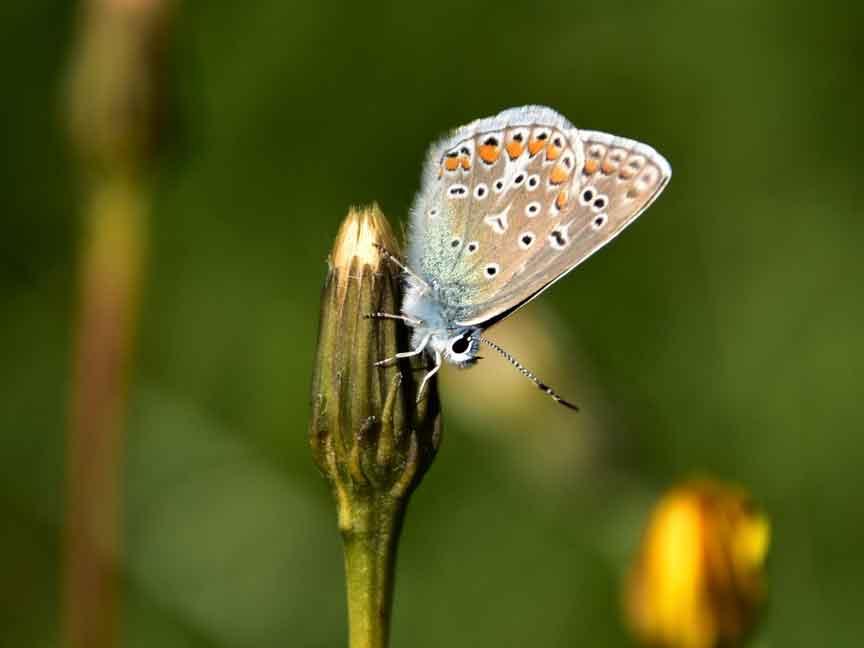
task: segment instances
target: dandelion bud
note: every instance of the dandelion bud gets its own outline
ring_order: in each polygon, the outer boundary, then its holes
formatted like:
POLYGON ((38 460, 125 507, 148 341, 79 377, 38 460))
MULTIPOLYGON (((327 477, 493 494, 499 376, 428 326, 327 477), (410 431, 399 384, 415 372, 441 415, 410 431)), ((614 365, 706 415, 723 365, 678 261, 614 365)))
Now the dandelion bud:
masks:
MULTIPOLYGON (((368 318, 369 314, 382 312, 398 314, 400 305, 401 283, 400 270, 383 256, 382 248, 395 254, 398 249, 389 226, 377 206, 361 210, 352 210, 342 225, 329 260, 329 269, 323 293, 318 352, 313 387, 313 412, 310 440, 315 460, 333 487, 342 512, 346 500, 379 496, 404 497, 417 484, 434 456, 439 440, 437 388, 433 383, 424 397, 417 403, 417 377, 422 377, 425 358, 421 356, 379 368, 375 363, 406 349, 407 333, 402 323, 394 320, 368 318)), ((351 521, 340 516, 340 525, 351 521)))

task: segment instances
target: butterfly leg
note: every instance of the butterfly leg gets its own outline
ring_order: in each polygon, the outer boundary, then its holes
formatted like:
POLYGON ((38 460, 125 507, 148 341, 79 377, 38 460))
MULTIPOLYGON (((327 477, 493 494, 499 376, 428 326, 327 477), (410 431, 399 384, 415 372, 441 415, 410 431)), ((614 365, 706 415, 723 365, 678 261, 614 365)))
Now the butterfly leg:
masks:
POLYGON ((397 353, 395 356, 373 363, 378 367, 382 366, 398 359, 410 357, 418 355, 424 351, 431 337, 431 333, 426 335, 416 349, 410 351, 397 353))
POLYGON ((428 283, 424 280, 406 265, 398 259, 384 247, 377 244, 374 244, 379 250, 384 258, 392 262, 404 272, 416 280, 426 290, 430 290, 431 288, 428 283))
POLYGON ((428 380, 437 373, 440 369, 442 365, 442 360, 440 351, 435 350, 435 359, 436 363, 433 369, 430 370, 424 377, 420 385, 417 396, 417 402, 419 402, 421 398, 428 380))
POLYGON ((364 315, 365 319, 390 319, 403 321, 415 327, 422 325, 422 320, 420 320, 401 315, 392 314, 380 312, 375 312, 364 315))

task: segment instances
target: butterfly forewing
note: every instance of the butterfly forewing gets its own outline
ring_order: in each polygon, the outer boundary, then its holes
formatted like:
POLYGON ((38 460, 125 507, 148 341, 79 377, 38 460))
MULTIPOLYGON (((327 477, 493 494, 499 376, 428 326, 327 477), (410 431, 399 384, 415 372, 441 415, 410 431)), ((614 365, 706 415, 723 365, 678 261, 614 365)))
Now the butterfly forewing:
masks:
POLYGON ((415 226, 423 230, 423 242, 412 247, 412 262, 418 264, 425 276, 432 277, 459 324, 485 325, 527 302, 616 236, 654 200, 669 179, 671 172, 663 157, 644 144, 598 132, 576 130, 564 118, 547 108, 525 107, 467 125, 435 151, 415 211, 415 226))
MULTIPOLYGON (((512 277, 514 264, 503 265, 495 260, 513 247, 518 233, 512 225, 520 214, 539 215, 541 204, 546 202, 545 177, 553 158, 566 156, 566 162, 574 167, 581 165, 581 148, 569 149, 568 133, 574 129, 565 119, 549 108, 525 107, 509 110, 495 117, 479 120, 459 129, 448 139, 432 148, 421 192, 416 203, 409 261, 445 291, 457 291, 462 302, 469 303, 479 298, 481 293, 494 293, 512 277)), ((516 247, 516 257, 525 256, 529 246, 516 247)))

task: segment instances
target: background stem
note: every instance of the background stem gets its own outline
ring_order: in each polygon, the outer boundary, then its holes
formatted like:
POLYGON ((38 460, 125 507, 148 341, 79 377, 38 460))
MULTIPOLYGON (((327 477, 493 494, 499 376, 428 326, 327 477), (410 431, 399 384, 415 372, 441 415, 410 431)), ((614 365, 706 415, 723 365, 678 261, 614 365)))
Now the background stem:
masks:
POLYGON ((128 373, 131 360, 144 251, 146 205, 142 190, 134 183, 119 177, 94 190, 88 208, 85 243, 83 250, 79 324, 77 330, 67 454, 67 487, 65 543, 64 643, 71 648, 109 648, 118 644, 119 590, 119 556, 121 552, 122 493, 121 489, 128 373))
POLYGON ((123 475, 129 376, 133 362, 139 303, 147 251, 147 227, 150 208, 150 175, 155 150, 161 69, 161 47, 169 0, 87 0, 82 2, 79 32, 69 72, 67 106, 68 125, 82 183, 83 211, 78 316, 75 330, 67 438, 62 617, 63 644, 69 648, 113 648, 120 644, 123 475))

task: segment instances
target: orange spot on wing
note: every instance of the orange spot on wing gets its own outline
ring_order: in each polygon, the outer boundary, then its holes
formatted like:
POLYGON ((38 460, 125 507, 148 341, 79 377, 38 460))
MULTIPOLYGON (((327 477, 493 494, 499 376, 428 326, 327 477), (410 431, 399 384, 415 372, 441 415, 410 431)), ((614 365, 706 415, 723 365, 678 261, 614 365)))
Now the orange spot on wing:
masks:
POLYGON ((620 178, 626 180, 632 178, 637 173, 633 170, 625 167, 620 170, 619 175, 620 178))
POLYGON ((550 172, 549 180, 551 184, 560 184, 566 180, 569 176, 569 170, 560 163, 553 168, 551 174, 550 172))
POLYGON ((546 151, 546 159, 550 161, 557 159, 561 153, 563 149, 560 147, 555 146, 551 141, 547 146, 546 151))
POLYGON ((597 172, 599 166, 598 161, 591 159, 585 161, 583 173, 587 175, 592 175, 597 172))
POLYGON ((498 158, 500 154, 500 147, 492 145, 484 144, 478 147, 478 154, 483 161, 489 164, 494 163, 498 158))
POLYGON ((615 165, 609 161, 604 161, 601 167, 602 174, 608 175, 612 173, 616 170, 616 165, 615 165))
POLYGON ((513 140, 508 143, 506 147, 507 152, 511 160, 518 158, 522 154, 525 149, 524 143, 513 140))
POLYGON ((444 164, 447 171, 455 171, 459 166, 459 162, 458 158, 454 157, 449 157, 445 159, 444 164))
POLYGON ((544 146, 545 142, 541 140, 535 138, 530 140, 528 146, 529 154, 532 156, 536 155, 544 146))
POLYGON ((555 203, 559 210, 564 208, 568 200, 569 195, 567 190, 563 189, 557 194, 556 198, 555 203))
POLYGON ((470 160, 468 156, 463 156, 460 158, 460 162, 462 169, 467 171, 470 170, 471 166, 470 160))

